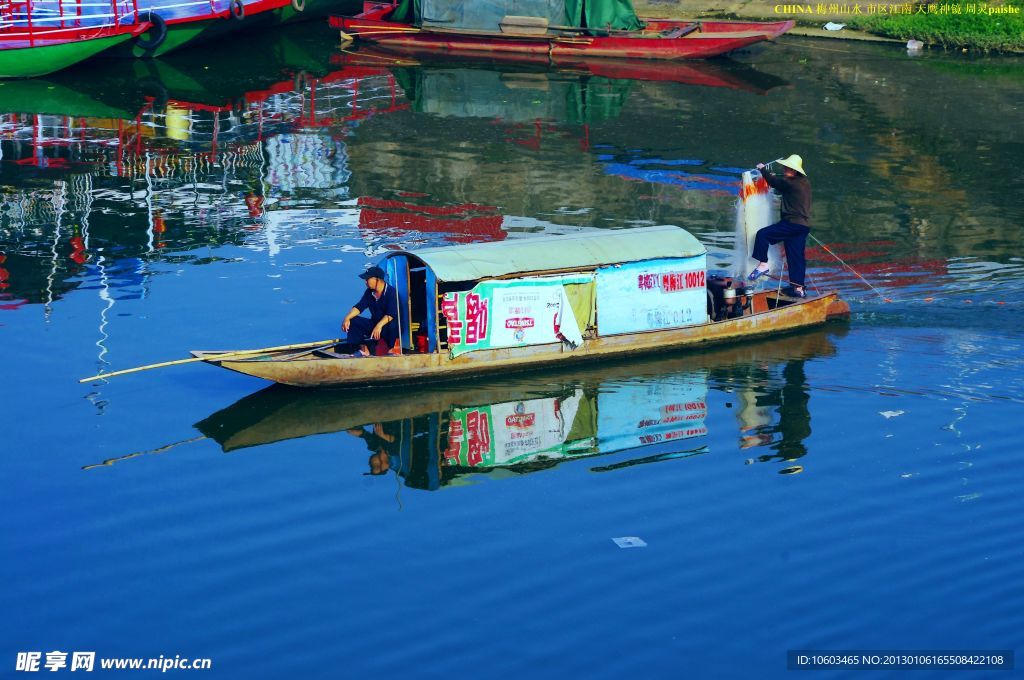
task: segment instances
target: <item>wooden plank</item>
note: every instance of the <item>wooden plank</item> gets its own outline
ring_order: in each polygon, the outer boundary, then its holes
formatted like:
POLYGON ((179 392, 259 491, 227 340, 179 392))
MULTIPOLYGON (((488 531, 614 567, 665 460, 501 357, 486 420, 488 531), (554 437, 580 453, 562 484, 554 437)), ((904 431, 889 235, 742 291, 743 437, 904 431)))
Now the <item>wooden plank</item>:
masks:
POLYGON ((542 17, 505 15, 501 20, 499 24, 502 33, 521 35, 545 35, 548 30, 549 23, 547 18, 542 17))

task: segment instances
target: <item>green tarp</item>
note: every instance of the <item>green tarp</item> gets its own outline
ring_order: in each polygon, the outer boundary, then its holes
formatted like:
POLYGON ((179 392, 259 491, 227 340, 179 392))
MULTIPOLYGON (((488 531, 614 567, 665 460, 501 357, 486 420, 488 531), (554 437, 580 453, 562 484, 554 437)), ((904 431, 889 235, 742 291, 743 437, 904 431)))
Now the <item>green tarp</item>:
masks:
POLYGON ((505 16, 523 16, 544 17, 551 26, 589 27, 598 34, 603 30, 639 30, 643 25, 636 16, 631 0, 402 0, 392 15, 392 20, 420 25, 435 25, 453 29, 500 31, 500 21, 505 16))
POLYGON ((643 25, 636 16, 631 0, 564 0, 569 26, 585 26, 592 29, 639 30, 643 25))

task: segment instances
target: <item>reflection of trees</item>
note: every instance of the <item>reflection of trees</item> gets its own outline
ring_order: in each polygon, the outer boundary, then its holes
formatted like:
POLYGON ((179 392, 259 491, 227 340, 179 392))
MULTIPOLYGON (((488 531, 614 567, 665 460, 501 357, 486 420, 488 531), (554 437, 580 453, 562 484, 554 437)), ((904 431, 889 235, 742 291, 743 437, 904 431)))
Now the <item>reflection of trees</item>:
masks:
POLYGON ((816 197, 828 218, 828 229, 841 229, 861 241, 889 238, 901 241, 901 246, 925 259, 966 254, 999 259, 1023 246, 1020 229, 1013 229, 1019 209, 1007 199, 1024 191, 1024 179, 1017 170, 1024 147, 1024 130, 1007 122, 1021 104, 1021 81, 975 73, 971 78, 954 71, 943 71, 941 61, 894 59, 890 51, 865 46, 863 58, 852 62, 829 52, 801 51, 817 72, 828 68, 834 79, 831 83, 799 85, 790 102, 794 109, 824 113, 810 125, 797 122, 798 132, 821 159, 831 159, 830 184, 815 184, 816 197), (825 105, 800 95, 804 92, 826 101, 825 105), (876 50, 881 58, 869 58, 876 50))
MULTIPOLYGON (((993 111, 1009 111, 1017 86, 1003 85, 968 105, 974 116, 948 113, 959 106, 945 101, 938 108, 929 94, 935 74, 914 72, 915 64, 889 58, 844 63, 833 53, 804 51, 811 65, 766 65, 796 84, 784 97, 658 82, 636 82, 616 115, 582 124, 553 106, 566 100, 543 74, 533 74, 535 82, 520 76, 513 91, 496 76, 484 111, 472 109, 473 101, 460 101, 458 88, 432 103, 430 89, 413 90, 414 111, 367 120, 351 148, 357 194, 378 196, 395 186, 428 194, 438 203, 476 202, 500 206, 505 214, 548 216, 559 223, 601 227, 642 218, 684 224, 698 232, 719 230, 731 220, 732 198, 644 179, 633 181, 608 175, 599 157, 609 155, 622 164, 687 159, 706 162, 693 172, 707 172, 715 166, 745 166, 795 145, 813 166, 819 232, 828 242, 891 242, 877 260, 937 260, 954 252, 983 254, 997 243, 996 254, 1019 250, 1019 230, 1007 228, 1019 211, 994 176, 1020 182, 1016 169, 1021 131, 1000 132, 1006 119, 993 111), (523 117, 535 100, 540 113, 532 123, 523 117)), ((952 94, 964 85, 952 75, 940 74, 941 86, 952 94)))

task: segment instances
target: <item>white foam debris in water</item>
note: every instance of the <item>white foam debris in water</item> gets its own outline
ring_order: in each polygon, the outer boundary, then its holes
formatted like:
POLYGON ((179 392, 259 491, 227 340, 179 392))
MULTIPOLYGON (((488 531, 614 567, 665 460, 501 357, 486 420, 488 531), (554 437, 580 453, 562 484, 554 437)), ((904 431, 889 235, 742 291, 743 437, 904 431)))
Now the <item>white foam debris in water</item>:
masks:
POLYGON ((888 419, 894 418, 904 414, 905 412, 901 410, 896 411, 884 411, 879 414, 888 419))
POLYGON ((616 537, 611 539, 618 547, 623 549, 630 548, 640 548, 647 547, 647 543, 638 537, 616 537))

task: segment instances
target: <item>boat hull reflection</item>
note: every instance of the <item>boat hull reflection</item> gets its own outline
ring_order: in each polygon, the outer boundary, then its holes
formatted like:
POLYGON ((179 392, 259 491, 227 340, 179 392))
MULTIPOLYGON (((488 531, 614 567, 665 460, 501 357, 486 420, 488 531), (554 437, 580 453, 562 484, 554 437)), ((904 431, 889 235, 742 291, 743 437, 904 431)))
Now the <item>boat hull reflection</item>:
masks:
POLYGON ((441 69, 458 67, 494 70, 512 74, 519 73, 544 74, 548 79, 598 77, 619 80, 670 82, 701 87, 736 89, 762 95, 774 88, 788 86, 788 82, 777 76, 760 71, 749 65, 724 58, 717 61, 659 61, 655 62, 620 59, 587 60, 569 61, 552 64, 546 55, 535 57, 511 57, 495 54, 483 58, 479 56, 452 54, 437 55, 428 50, 405 49, 393 52, 385 46, 374 45, 343 52, 332 57, 333 64, 349 66, 357 65, 394 68, 441 69))

